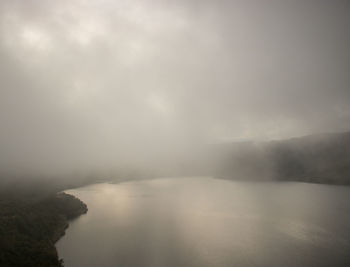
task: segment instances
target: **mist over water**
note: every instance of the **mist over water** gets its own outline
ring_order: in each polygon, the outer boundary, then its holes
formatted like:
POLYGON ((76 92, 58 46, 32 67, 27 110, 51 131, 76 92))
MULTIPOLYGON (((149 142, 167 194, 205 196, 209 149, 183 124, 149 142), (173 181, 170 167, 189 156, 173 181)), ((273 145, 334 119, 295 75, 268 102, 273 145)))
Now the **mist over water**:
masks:
POLYGON ((86 213, 86 206, 79 199, 56 193, 66 189, 87 204, 88 213, 71 222, 67 234, 57 244, 59 255, 64 258, 67 267, 190 267, 234 266, 251 267, 321 267, 350 266, 350 209, 349 188, 296 183, 275 183, 271 181, 294 181, 340 185, 350 185, 350 1, 343 0, 87 0, 0 0, 0 233, 4 233, 4 242, 0 242, 0 264, 21 266, 38 264, 44 266, 55 264, 61 266, 53 243, 67 224, 69 219, 86 213), (211 179, 203 176, 245 181, 246 183, 211 179), (102 184, 106 181, 119 184, 102 184))
POLYGON ((66 267, 83 266, 91 267, 96 266, 132 266, 137 267, 186 266, 239 266, 260 267, 283 266, 289 267, 302 266, 328 267, 349 265, 350 235, 350 192, 348 187, 319 185, 299 183, 256 183, 234 182, 203 177, 189 177, 187 178, 168 178, 116 184, 98 184, 67 191, 83 200, 89 206, 89 212, 72 222, 64 237, 56 244, 59 254, 64 259, 66 267))
POLYGON ((14 173, 28 178, 28 174, 55 177, 80 173, 86 175, 95 172, 108 176, 122 169, 152 169, 162 166, 173 168, 181 165, 192 152, 195 159, 204 145, 239 140, 269 140, 286 138, 314 133, 350 130, 349 59, 349 2, 340 0, 324 1, 224 1, 92 0, 55 1, 29 0, 1 0, 0 5, 0 167, 2 174, 14 173))

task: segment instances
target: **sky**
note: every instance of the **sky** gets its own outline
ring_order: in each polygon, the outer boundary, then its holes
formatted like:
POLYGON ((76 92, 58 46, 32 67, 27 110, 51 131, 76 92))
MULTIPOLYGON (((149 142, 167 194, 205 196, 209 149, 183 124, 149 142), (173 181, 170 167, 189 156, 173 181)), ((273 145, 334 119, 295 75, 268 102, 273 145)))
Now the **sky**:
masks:
POLYGON ((120 164, 139 164, 178 155, 205 144, 246 140, 273 140, 324 132, 350 131, 350 15, 350 2, 337 0, 302 1, 282 0, 217 1, 201 0, 52 0, 0 0, 0 165, 1 169, 46 172, 90 168, 111 168, 120 164))

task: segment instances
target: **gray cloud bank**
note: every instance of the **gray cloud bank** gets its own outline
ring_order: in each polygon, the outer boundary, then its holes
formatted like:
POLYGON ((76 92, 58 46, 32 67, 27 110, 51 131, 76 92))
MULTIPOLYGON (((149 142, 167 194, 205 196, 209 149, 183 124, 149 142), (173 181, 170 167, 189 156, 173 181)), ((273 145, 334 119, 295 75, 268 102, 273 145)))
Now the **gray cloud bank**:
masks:
POLYGON ((54 172, 88 168, 112 168, 116 166, 132 164, 139 165, 173 157, 203 144, 236 140, 264 140, 285 138, 319 132, 350 130, 350 34, 349 1, 215 1, 87 0, 60 1, 28 0, 1 0, 0 6, 0 167, 4 170, 54 172))

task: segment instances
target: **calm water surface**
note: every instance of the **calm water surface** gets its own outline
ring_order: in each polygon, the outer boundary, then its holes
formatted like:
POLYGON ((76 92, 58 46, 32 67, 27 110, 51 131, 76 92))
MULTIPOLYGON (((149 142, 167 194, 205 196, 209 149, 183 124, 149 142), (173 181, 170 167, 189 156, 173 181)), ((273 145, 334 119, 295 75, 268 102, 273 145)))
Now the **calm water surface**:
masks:
POLYGON ((180 267, 194 266, 209 267, 238 266, 261 267, 342 266, 350 266, 350 188, 346 187, 296 183, 251 183, 237 182, 201 177, 191 178, 168 178, 116 184, 98 184, 66 191, 76 196, 86 203, 89 209, 88 213, 71 222, 66 234, 57 244, 59 256, 64 259, 65 267, 125 267, 180 267))

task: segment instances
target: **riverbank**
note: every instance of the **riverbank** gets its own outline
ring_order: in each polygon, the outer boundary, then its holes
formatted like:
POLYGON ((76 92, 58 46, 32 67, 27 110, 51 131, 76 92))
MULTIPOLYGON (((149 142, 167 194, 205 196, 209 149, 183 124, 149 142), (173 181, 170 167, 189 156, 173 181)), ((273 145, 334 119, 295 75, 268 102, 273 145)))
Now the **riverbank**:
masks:
POLYGON ((65 233, 65 231, 69 225, 69 220, 73 219, 87 212, 87 205, 74 196, 63 193, 59 193, 33 199, 29 197, 19 199, 11 198, 0 198, 0 233, 1 237, 0 244, 0 266, 36 266, 59 267, 63 266, 63 261, 59 260, 55 244, 65 233))

